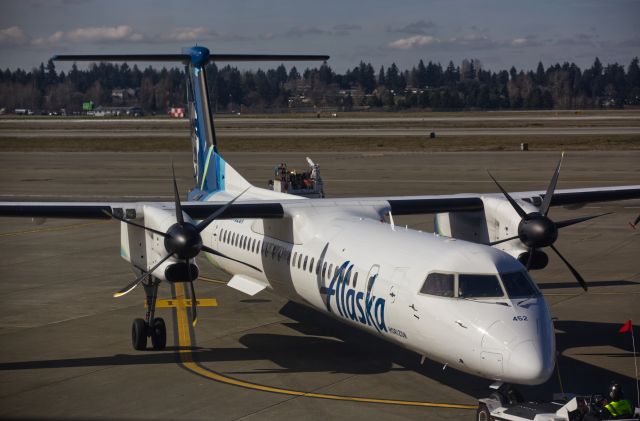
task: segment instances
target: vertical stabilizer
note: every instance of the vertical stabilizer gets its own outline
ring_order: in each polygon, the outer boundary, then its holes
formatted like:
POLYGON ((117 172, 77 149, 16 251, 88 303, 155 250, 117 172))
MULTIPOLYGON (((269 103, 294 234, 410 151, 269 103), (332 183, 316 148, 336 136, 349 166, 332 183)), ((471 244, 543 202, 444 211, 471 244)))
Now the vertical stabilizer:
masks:
POLYGON ((55 55, 52 60, 65 61, 98 61, 171 62, 177 62, 185 64, 185 70, 188 76, 187 91, 188 103, 191 126, 191 136, 193 156, 195 187, 189 193, 189 200, 200 200, 215 192, 225 190, 236 194, 250 186, 250 183, 222 159, 218 153, 213 118, 209 101, 205 67, 209 62, 222 61, 281 61, 326 60, 330 57, 323 55, 284 55, 262 54, 211 54, 207 48, 199 46, 183 49, 181 54, 111 54, 55 55))

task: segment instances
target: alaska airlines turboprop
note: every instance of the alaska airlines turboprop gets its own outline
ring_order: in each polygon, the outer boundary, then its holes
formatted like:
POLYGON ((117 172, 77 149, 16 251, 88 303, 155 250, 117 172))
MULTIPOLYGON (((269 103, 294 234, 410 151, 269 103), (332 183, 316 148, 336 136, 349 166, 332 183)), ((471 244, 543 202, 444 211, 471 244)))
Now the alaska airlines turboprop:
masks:
POLYGON ((182 200, 174 180, 174 202, 65 203, 0 203, 0 216, 115 219, 121 222, 121 256, 130 263, 138 277, 114 295, 124 295, 142 283, 149 307, 145 319, 135 319, 132 329, 133 348, 144 349, 150 336, 154 349, 163 349, 166 344, 165 322, 154 314, 159 282, 189 282, 192 300, 191 317, 195 326, 197 315, 194 285, 199 272, 195 258, 201 254, 211 263, 232 275, 229 286, 252 295, 266 289, 324 312, 348 324, 363 329, 441 363, 472 374, 499 381, 520 384, 540 384, 549 378, 555 366, 554 331, 548 306, 526 270, 542 268, 547 264, 546 246, 556 252, 586 291, 587 284, 554 245, 559 229, 597 217, 593 216, 555 222, 549 218, 550 207, 562 205, 577 207, 585 203, 640 198, 640 186, 555 190, 560 170, 560 162, 546 191, 509 193, 496 181, 501 193, 398 197, 369 197, 330 199, 306 199, 253 186, 229 165, 218 152, 212 114, 209 105, 205 67, 211 61, 304 60, 326 60, 329 56, 255 55, 212 54, 205 47, 192 47, 179 54, 139 55, 56 55, 55 60, 81 61, 166 61, 186 64, 195 186, 182 200), (394 228, 392 215, 427 214, 436 214, 436 233, 394 228), (384 215, 389 214, 391 223, 384 223, 384 215))

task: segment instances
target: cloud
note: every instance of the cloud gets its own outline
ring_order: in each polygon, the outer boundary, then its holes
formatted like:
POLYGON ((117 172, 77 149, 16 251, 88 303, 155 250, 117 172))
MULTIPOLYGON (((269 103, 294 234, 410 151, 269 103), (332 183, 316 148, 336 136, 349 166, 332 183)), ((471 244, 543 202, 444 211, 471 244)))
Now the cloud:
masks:
POLYGON ((72 42, 102 42, 127 41, 133 41, 135 42, 144 40, 144 35, 134 31, 129 25, 110 26, 78 28, 68 32, 65 37, 72 42))
POLYGON ((392 42, 387 45, 391 48, 396 49, 406 50, 431 45, 435 45, 441 43, 439 39, 432 36, 419 35, 415 35, 407 38, 402 38, 392 42))
POLYGON ((522 48, 525 47, 529 47, 540 46, 544 44, 544 42, 538 39, 538 37, 534 35, 528 35, 530 36, 518 37, 514 38, 509 42, 509 46, 522 48))
POLYGON ((17 26, 11 26, 11 27, 0 29, 0 44, 7 45, 15 45, 22 44, 28 41, 28 37, 29 38, 21 28, 17 26))
POLYGON ((209 28, 203 27, 178 27, 158 37, 153 38, 161 41, 180 42, 195 42, 213 40, 219 40, 232 41, 245 40, 250 39, 244 36, 229 34, 221 34, 209 28))
POLYGON ((47 37, 39 37, 31 39, 31 44, 35 46, 42 46, 59 45, 63 41, 64 35, 64 31, 57 31, 47 37))
POLYGON ((484 34, 473 33, 458 37, 442 38, 429 35, 416 35, 398 39, 389 43, 387 46, 392 49, 405 50, 425 48, 441 51, 471 51, 483 49, 494 49, 504 47, 515 47, 520 48, 544 45, 544 43, 535 36, 530 36, 518 37, 508 40, 495 40, 484 34))
POLYGON ((440 48, 455 49, 466 49, 489 48, 494 47, 498 44, 485 35, 472 34, 464 36, 442 39, 429 35, 417 35, 399 39, 388 44, 389 48, 405 50, 431 46, 440 48))
POLYGON ((219 36, 219 34, 211 29, 203 27, 180 27, 182 28, 177 28, 162 36, 163 40, 174 41, 199 41, 210 40, 215 38, 219 36))
POLYGON ((326 33, 326 31, 315 26, 309 27, 304 27, 294 26, 287 31, 284 35, 288 37, 301 37, 309 35, 321 35, 326 33))
POLYGON ((423 19, 418 21, 410 23, 400 28, 388 28, 388 32, 397 33, 404 33, 411 34, 426 35, 429 33, 433 33, 437 25, 431 21, 426 21, 423 19))
POLYGON ((333 27, 331 33, 332 35, 339 36, 347 36, 351 34, 351 32, 355 31, 359 31, 363 29, 362 26, 355 24, 339 24, 334 26, 333 27))

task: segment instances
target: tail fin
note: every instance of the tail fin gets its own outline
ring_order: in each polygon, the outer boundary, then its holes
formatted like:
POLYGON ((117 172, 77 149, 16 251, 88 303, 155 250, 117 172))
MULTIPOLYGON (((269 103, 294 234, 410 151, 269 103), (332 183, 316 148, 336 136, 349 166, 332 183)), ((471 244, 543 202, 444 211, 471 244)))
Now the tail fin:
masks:
POLYGON ((106 55, 55 55, 52 60, 65 61, 162 61, 181 62, 185 64, 188 77, 187 91, 191 128, 191 138, 193 155, 195 186, 189 193, 189 200, 197 200, 217 191, 228 190, 233 193, 240 192, 250 185, 242 176, 223 160, 218 153, 213 118, 210 106, 205 68, 210 61, 285 61, 328 60, 329 56, 323 55, 275 55, 253 54, 211 54, 207 48, 199 46, 183 49, 182 54, 128 54, 106 55))

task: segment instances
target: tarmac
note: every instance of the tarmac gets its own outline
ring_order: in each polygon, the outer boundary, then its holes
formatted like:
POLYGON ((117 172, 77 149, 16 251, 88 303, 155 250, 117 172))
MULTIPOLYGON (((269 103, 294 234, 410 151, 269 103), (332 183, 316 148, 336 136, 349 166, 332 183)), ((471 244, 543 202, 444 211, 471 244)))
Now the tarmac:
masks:
MULTIPOLYGON (((283 138, 290 137, 303 138, 326 137, 405 137, 410 136, 425 137, 430 133, 424 129, 410 129, 406 128, 388 129, 364 129, 358 128, 336 129, 321 128, 305 129, 282 129, 266 128, 244 129, 223 129, 216 130, 219 135, 231 138, 266 138, 276 137, 283 138)), ((549 128, 545 127, 531 128, 475 128, 469 129, 437 128, 438 137, 455 136, 517 136, 610 135, 640 135, 640 126, 632 127, 569 127, 549 128)), ((180 131, 163 131, 134 129, 130 130, 77 130, 73 131, 65 130, 17 130, 0 130, 0 138, 73 138, 111 138, 115 136, 125 138, 153 137, 158 138, 172 138, 182 134, 180 131)))
MULTIPOLYGON (((227 420, 336 419, 473 419, 476 399, 487 395, 490 382, 428 361, 421 365, 419 356, 266 292, 251 298, 223 285, 230 277, 200 260, 201 278, 196 284, 199 298, 216 298, 217 306, 200 308, 197 328, 189 329, 182 286, 161 285, 160 298, 177 298, 177 307, 157 310, 168 324, 168 348, 164 351, 133 351, 130 338, 131 320, 145 315, 142 290, 114 300, 111 294, 135 277, 128 264, 119 257, 119 227, 117 222, 53 220, 39 226, 26 219, 0 218, 0 289, 4 295, 0 313, 0 418, 75 419, 213 419, 227 420)), ((627 224, 640 214, 640 200, 592 205, 576 210, 552 208, 551 217, 560 219, 615 211, 611 214, 561 231, 557 246, 591 286, 585 294, 562 263, 552 254, 548 268, 531 273, 545 295, 556 321, 559 371, 544 385, 521 389, 531 399, 547 399, 560 390, 591 394, 605 390, 612 379, 621 382, 632 401, 635 391, 633 356, 630 335, 616 333, 625 320, 640 321, 640 232, 627 224)), ((485 172, 487 168, 509 191, 544 190, 560 154, 543 152, 355 153, 314 153, 311 157, 321 168, 328 197, 434 194, 498 191, 485 172)), ((185 192, 192 186, 191 156, 184 153, 4 153, 0 155, 0 200, 134 200, 171 200, 171 160, 175 161, 180 191, 185 192)), ((640 152, 574 152, 566 154, 558 188, 640 184, 640 152)), ((223 156, 255 185, 265 186, 279 162, 306 170, 303 153, 228 153, 223 156)), ((425 230, 433 229, 433 216, 396 217, 396 225, 425 230)))

